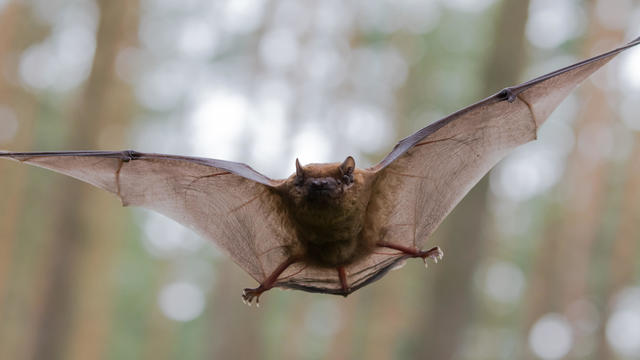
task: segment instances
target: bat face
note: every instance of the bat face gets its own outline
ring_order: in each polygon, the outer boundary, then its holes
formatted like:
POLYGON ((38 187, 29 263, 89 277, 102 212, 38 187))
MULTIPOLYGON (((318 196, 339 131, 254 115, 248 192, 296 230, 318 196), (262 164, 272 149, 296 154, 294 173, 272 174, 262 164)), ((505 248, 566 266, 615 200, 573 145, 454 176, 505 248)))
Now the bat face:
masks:
POLYGON ((302 167, 297 159, 296 162, 296 173, 289 178, 291 192, 290 193, 294 201, 299 205, 307 204, 314 207, 320 207, 339 206, 344 196, 352 187, 354 180, 353 174, 355 169, 355 163, 352 157, 349 156, 342 164, 313 164, 302 167))

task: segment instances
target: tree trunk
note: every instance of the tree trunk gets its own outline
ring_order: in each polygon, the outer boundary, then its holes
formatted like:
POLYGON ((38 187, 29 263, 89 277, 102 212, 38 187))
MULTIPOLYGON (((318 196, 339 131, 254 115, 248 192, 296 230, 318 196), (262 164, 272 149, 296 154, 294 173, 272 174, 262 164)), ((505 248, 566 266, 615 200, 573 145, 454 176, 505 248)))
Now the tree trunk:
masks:
MULTIPOLYGON (((425 335, 419 342, 420 346, 419 351, 423 358, 438 359, 453 359, 461 346, 465 332, 473 318, 473 311, 476 304, 473 291, 473 276, 484 253, 487 242, 485 227, 487 223, 487 203, 488 181, 486 175, 469 193, 448 218, 443 225, 447 232, 442 238, 447 238, 446 242, 441 245, 446 253, 444 262, 433 267, 438 274, 431 292, 433 299, 431 307, 425 314, 416 333, 425 335)), ((485 66, 486 77, 483 92, 486 95, 494 93, 503 88, 517 83, 524 60, 525 41, 524 34, 529 1, 504 1, 494 38, 494 48, 485 66)))
MULTIPOLYGON (((102 209, 106 206, 113 206, 118 202, 74 180, 64 179, 56 189, 51 206, 54 225, 49 240, 52 244, 46 284, 43 295, 45 300, 41 312, 35 346, 34 359, 98 358, 104 352, 109 328, 110 290, 109 272, 94 271, 106 269, 123 237, 124 215, 112 217, 102 209)), ((96 49, 91 72, 67 126, 69 136, 64 145, 65 149, 96 149, 100 131, 106 127, 121 129, 118 139, 109 139, 110 146, 123 147, 124 126, 129 120, 131 112, 130 90, 115 77, 115 60, 120 48, 135 39, 137 27, 137 2, 118 0, 99 0, 100 16, 96 38, 96 49)))

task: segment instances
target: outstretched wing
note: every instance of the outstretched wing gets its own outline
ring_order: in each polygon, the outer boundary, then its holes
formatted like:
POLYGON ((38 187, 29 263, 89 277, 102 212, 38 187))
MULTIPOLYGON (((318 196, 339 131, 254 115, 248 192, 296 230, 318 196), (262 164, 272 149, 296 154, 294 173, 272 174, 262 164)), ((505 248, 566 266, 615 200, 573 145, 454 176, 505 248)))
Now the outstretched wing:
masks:
POLYGON ((39 153, 0 153, 0 157, 5 157, 65 174, 106 190, 119 196, 124 205, 140 206, 157 211, 191 228, 204 237, 213 241, 257 281, 262 282, 287 256, 285 248, 296 239, 287 224, 279 198, 271 189, 280 182, 270 179, 243 164, 211 159, 123 151, 119 152, 61 152, 39 153))
POLYGON ((386 241, 407 246, 421 247, 428 237, 469 190, 502 158, 514 147, 535 139, 537 129, 566 96, 581 82, 624 50, 640 43, 640 37, 625 46, 507 89, 425 127, 399 143, 385 159, 370 169, 378 173, 376 197, 372 197, 371 208, 377 209, 375 213, 377 232, 386 241))
MULTIPOLYGON (((274 181, 243 164, 219 160, 169 155, 140 153, 132 151, 113 152, 85 151, 64 152, 0 153, 0 158, 4 157, 51 170, 79 179, 117 195, 125 206, 140 206, 159 212, 191 228, 202 236, 213 241, 260 284, 281 264, 288 259, 287 248, 296 245, 297 239, 280 197, 272 191, 283 181, 274 181)), ((303 263, 295 263, 280 276, 277 286, 315 292, 343 294, 335 269, 326 269, 311 267, 303 263)), ((380 270, 398 261, 387 256, 374 255, 352 265, 349 269, 351 292, 378 278, 383 274, 380 270)))

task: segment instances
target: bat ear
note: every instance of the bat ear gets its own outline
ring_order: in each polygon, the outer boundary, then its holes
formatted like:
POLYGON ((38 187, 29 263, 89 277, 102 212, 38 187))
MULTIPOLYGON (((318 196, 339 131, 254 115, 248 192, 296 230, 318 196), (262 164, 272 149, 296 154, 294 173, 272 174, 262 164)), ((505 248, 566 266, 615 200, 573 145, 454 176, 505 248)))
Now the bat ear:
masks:
POLYGON ((299 160, 296 157, 296 176, 299 177, 304 177, 304 171, 301 165, 300 164, 299 160))
POLYGON ((351 175, 353 172, 355 168, 355 161, 352 156, 348 156, 345 160, 340 166, 340 169, 343 175, 351 175))

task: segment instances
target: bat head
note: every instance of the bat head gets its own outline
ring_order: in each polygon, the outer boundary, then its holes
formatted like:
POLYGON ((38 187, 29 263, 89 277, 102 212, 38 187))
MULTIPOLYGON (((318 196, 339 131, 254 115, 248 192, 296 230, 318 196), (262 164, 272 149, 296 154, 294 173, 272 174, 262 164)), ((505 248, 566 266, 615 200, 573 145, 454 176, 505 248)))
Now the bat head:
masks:
POLYGON ((342 164, 310 164, 302 167, 296 158, 296 172, 290 179, 295 189, 296 196, 307 201, 315 203, 330 203, 341 197, 344 193, 353 183, 354 179, 353 175, 355 168, 355 160, 349 155, 342 164))

